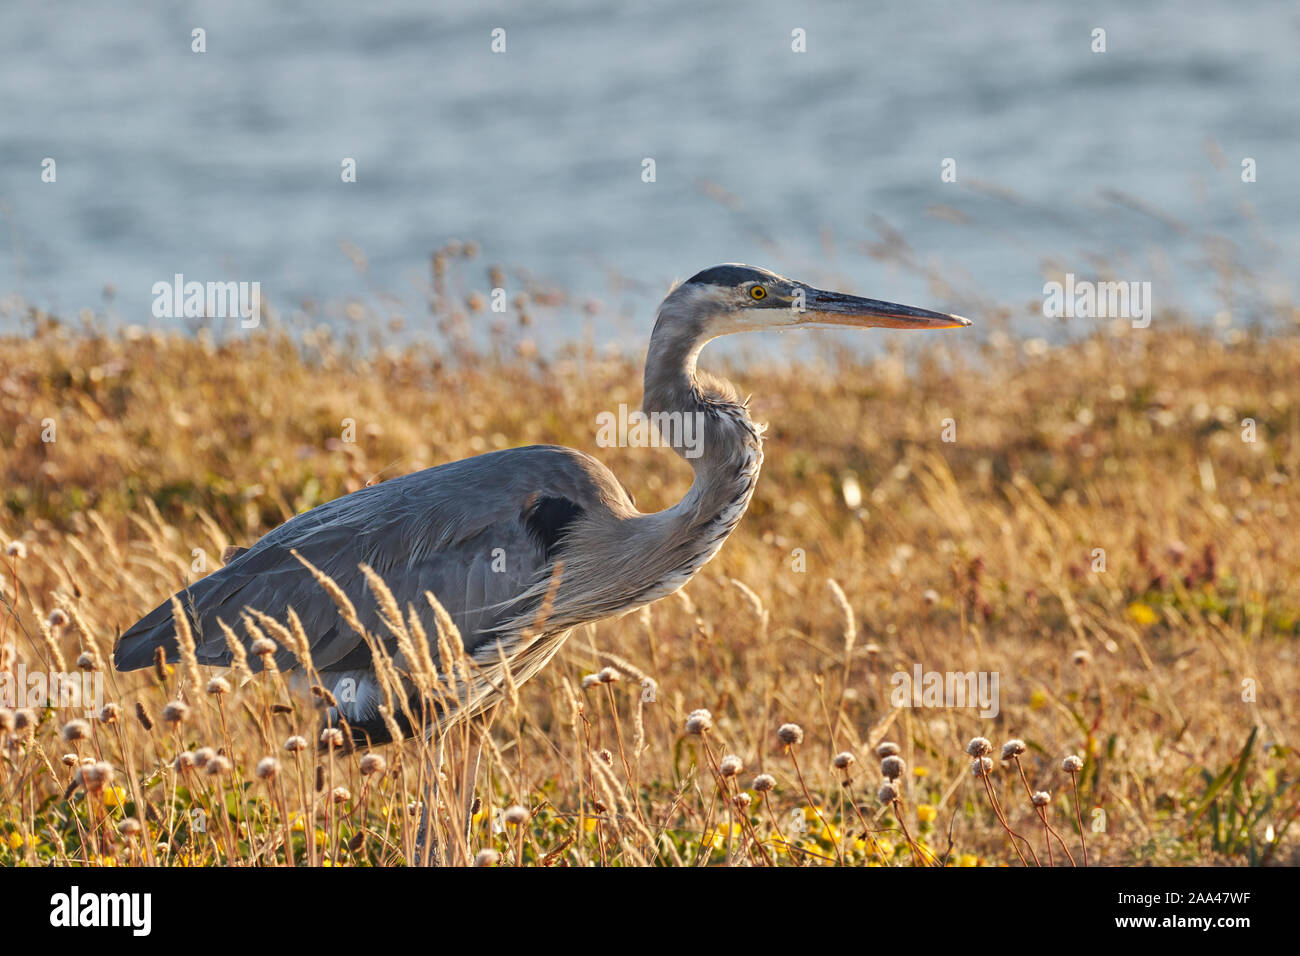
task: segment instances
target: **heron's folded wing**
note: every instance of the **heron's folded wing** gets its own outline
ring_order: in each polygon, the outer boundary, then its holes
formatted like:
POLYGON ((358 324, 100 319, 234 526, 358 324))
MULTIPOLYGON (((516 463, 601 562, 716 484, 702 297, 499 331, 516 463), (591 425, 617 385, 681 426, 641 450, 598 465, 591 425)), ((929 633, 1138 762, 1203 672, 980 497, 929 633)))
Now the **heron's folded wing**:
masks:
MULTIPOLYGON (((191 623, 200 664, 229 665, 232 656, 219 620, 230 626, 247 646, 251 639, 242 622, 245 612, 256 609, 284 623, 293 607, 308 634, 314 666, 320 670, 365 667, 372 653, 362 637, 342 617, 335 602, 293 551, 330 577, 350 600, 365 628, 392 651, 396 640, 379 615, 377 598, 359 567, 364 560, 384 579, 405 616, 413 606, 432 637, 431 610, 424 592, 433 592, 455 621, 469 652, 489 637, 482 632, 507 616, 513 598, 526 591, 546 559, 523 527, 504 524, 469 539, 405 562, 385 561, 381 552, 359 560, 357 539, 345 530, 317 532, 311 542, 297 548, 275 544, 252 549, 233 563, 176 594, 191 623)), ((157 647, 163 647, 170 661, 178 656, 170 598, 122 635, 115 653, 115 666, 125 671, 150 665, 157 647)), ((276 658, 281 668, 291 668, 297 661, 283 648, 276 658)))
MULTIPOLYGON (((297 516, 270 532, 226 566, 176 594, 191 621, 201 663, 228 664, 232 658, 219 620, 231 627, 246 645, 251 641, 240 617, 250 608, 284 621, 291 606, 307 630, 314 664, 319 670, 364 667, 371 655, 364 639, 339 616, 337 605, 294 552, 334 580, 353 604, 366 630, 393 647, 394 638, 379 616, 377 599, 359 566, 368 565, 384 579, 405 616, 413 606, 433 637, 432 613, 424 592, 432 592, 453 618, 470 653, 495 636, 489 629, 528 611, 515 600, 549 576, 558 544, 570 523, 604 499, 591 474, 601 466, 579 453, 550 446, 535 446, 484 455, 411 474, 346 495, 297 516)), ((178 654, 170 598, 124 633, 115 650, 114 663, 121 671, 149 666, 158 646, 174 661, 178 654)), ((281 668, 293 667, 295 659, 283 649, 276 659, 281 668)))
MULTIPOLYGON (((404 616, 414 607, 431 639, 435 633, 426 592, 433 593, 455 621, 468 652, 492 638, 487 630, 521 611, 513 601, 550 568, 545 546, 526 525, 522 508, 503 509, 495 521, 464 536, 448 536, 434 542, 404 515, 395 514, 380 527, 362 531, 348 524, 322 523, 290 535, 269 535, 230 564, 175 594, 189 618, 200 664, 228 665, 232 657, 220 620, 233 629, 247 647, 252 640, 241 621, 250 608, 287 623, 289 607, 297 613, 308 636, 314 665, 320 670, 368 666, 371 652, 364 639, 340 616, 337 604, 294 552, 335 581, 354 606, 365 628, 392 650, 396 640, 379 615, 378 601, 359 566, 364 563, 375 570, 393 593, 404 616)), ((179 657, 170 598, 124 633, 113 654, 118 670, 136 669, 150 665, 159 646, 171 661, 179 657)), ((284 669, 292 668, 297 660, 283 648, 275 660, 284 669)))

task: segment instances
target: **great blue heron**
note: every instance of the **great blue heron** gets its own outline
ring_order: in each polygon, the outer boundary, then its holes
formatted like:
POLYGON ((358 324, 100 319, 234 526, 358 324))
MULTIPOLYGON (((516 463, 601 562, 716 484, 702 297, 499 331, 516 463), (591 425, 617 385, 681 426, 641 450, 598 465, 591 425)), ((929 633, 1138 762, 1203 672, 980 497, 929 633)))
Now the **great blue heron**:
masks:
MULTIPOLYGON (((297 516, 271 531, 224 566, 176 595, 190 619, 200 664, 229 665, 233 659, 219 620, 234 625, 248 609, 280 618, 294 608, 308 636, 314 667, 337 689, 346 679, 350 690, 327 715, 331 723, 342 718, 357 739, 381 744, 393 736, 379 710, 381 691, 368 644, 341 615, 302 559, 331 576, 354 603, 361 624, 394 655, 399 651, 360 566, 366 564, 385 580, 401 607, 429 619, 426 632, 436 633, 427 591, 436 596, 458 627, 468 657, 488 671, 507 665, 516 684, 532 676, 557 652, 573 628, 643 606, 679 590, 717 552, 749 506, 763 458, 761 432, 731 386, 696 370, 701 347, 716 337, 737 332, 829 327, 935 329, 969 326, 966 318, 823 290, 747 265, 726 264, 704 270, 670 291, 658 311, 645 363, 643 412, 654 421, 699 425, 665 429, 660 438, 693 466, 694 481, 682 501, 659 513, 641 513, 613 472, 584 452, 557 446, 520 447, 457 461, 366 487, 297 516)), ((151 665, 158 647, 174 662, 179 652, 170 599, 125 631, 114 651, 116 668, 131 670, 151 665)), ((437 707, 432 732, 492 706, 500 684, 489 679, 464 689, 460 707, 437 707)), ((280 649, 275 661, 284 670, 299 663, 289 650, 280 649)), ((405 714, 395 714, 404 735, 416 732, 405 714)), ((412 713, 430 712, 413 700, 412 713)))

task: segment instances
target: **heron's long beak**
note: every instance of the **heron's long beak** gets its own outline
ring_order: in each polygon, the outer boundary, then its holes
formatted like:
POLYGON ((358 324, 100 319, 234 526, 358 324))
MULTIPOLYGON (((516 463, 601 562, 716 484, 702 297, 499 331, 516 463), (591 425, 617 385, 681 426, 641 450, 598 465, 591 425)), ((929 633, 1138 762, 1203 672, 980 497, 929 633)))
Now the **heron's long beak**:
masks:
POLYGON ((972 324, 970 320, 957 315, 943 313, 867 298, 810 288, 806 292, 803 312, 796 321, 798 325, 822 325, 864 328, 877 327, 913 330, 926 330, 968 327, 972 324))

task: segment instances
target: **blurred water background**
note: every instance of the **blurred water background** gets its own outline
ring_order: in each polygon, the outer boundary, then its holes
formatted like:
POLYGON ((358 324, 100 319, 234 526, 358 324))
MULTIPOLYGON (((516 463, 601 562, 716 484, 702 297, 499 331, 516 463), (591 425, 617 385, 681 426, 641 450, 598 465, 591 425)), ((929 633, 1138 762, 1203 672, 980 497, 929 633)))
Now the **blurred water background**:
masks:
POLYGON ((654 305, 672 280, 721 261, 745 261, 867 294, 984 317, 1003 304, 1020 330, 1061 337, 1072 327, 1041 317, 1043 281, 1061 274, 1152 282, 1157 311, 1177 307, 1219 323, 1265 321, 1295 301, 1295 263, 1300 260, 1300 6, 1261 0, 1043 3, 1035 1, 853 3, 550 2, 222 2, 113 4, 56 2, 5 5, 0 15, 0 285, 7 331, 21 325, 20 300, 70 317, 87 307, 109 323, 160 323, 150 315, 153 283, 172 279, 257 281, 279 314, 344 324, 350 308, 401 319, 417 335, 428 312, 431 252, 452 239, 475 240, 480 254, 462 268, 463 288, 487 291, 489 266, 504 266, 508 290, 541 292, 531 334, 545 342, 643 343, 654 305), (340 182, 342 158, 357 159, 358 182, 340 182), (57 160, 57 184, 40 182, 42 158, 57 160), (191 53, 192 28, 206 29, 207 53, 191 53), (491 53, 491 30, 506 29, 506 53, 491 53), (940 163, 955 158, 957 182, 941 183, 940 163), (1257 182, 1241 182, 1242 158, 1256 161, 1257 182), (1106 29, 1106 53, 1092 53, 1092 29, 1106 29), (793 29, 806 30, 807 53, 791 52, 793 29), (642 182, 643 158, 656 160, 656 182, 642 182))

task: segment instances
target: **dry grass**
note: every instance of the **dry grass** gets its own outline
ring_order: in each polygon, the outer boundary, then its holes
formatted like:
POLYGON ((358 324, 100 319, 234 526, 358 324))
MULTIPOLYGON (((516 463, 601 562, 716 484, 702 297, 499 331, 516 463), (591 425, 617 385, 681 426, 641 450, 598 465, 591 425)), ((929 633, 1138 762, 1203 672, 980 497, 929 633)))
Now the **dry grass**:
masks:
MULTIPOLYGON (((769 422, 767 461, 751 511, 718 557, 683 592, 640 613, 577 632, 557 660, 495 715, 471 846, 450 848, 459 863, 489 849, 505 864, 993 864, 1048 863, 1082 859, 1067 753, 1084 758, 1077 785, 1090 863, 1297 863, 1297 755, 1300 612, 1300 343, 1294 337, 1216 336, 1160 318, 1145 332, 1116 326, 1067 347, 935 335, 915 364, 894 353, 867 363, 845 354, 817 367, 731 369, 758 420, 769 422), (991 720, 966 707, 893 708, 890 675, 923 670, 998 672, 1001 712, 991 720), (905 768, 884 808, 876 746, 896 741, 905 768), (971 772, 968 739, 992 737, 994 766, 987 790, 971 772), (711 729, 690 735, 684 724, 695 708, 708 708, 711 729), (996 748, 1014 736, 1028 751, 1004 764, 996 748), (802 742, 787 747, 776 732, 787 721, 802 726, 802 742), (1029 788, 1052 794, 1041 815, 1030 805, 1029 788), (504 823, 504 807, 527 807, 524 824, 504 823), (773 775, 773 791, 750 787, 757 773, 773 775), (1256 422, 1257 442, 1242 441, 1244 418, 1256 422), (582 681, 607 666, 621 679, 582 681), (957 441, 940 437, 950 417, 957 441)), ((206 336, 77 332, 42 319, 34 335, 5 339, 0 350, 0 542, 22 541, 27 555, 4 557, 3 671, 85 667, 101 671, 117 722, 92 721, 85 740, 59 737, 81 709, 45 708, 33 733, 0 723, 0 863, 396 865, 410 860, 423 757, 417 745, 385 748, 386 770, 364 776, 359 753, 286 752, 286 738, 319 736, 314 699, 282 675, 230 676, 231 692, 214 694, 184 661, 162 673, 104 672, 115 634, 219 559, 226 544, 247 544, 293 514, 373 481, 500 447, 551 441, 595 452, 621 476, 645 511, 669 505, 686 490, 690 471, 665 450, 594 448, 596 413, 639 401, 639 360, 577 352, 545 360, 525 348, 445 358, 429 347, 368 353, 323 337, 257 333, 219 345, 206 336), (217 749, 205 769, 176 770, 179 752, 217 749), (181 724, 165 722, 163 709, 184 687, 190 708, 181 724), (113 780, 78 768, 86 757, 112 765, 113 780), (268 780, 254 769, 268 756, 281 763, 268 780), (356 421, 356 442, 341 441, 345 418, 356 421)), ((459 798, 444 811, 454 831, 459 798)))

